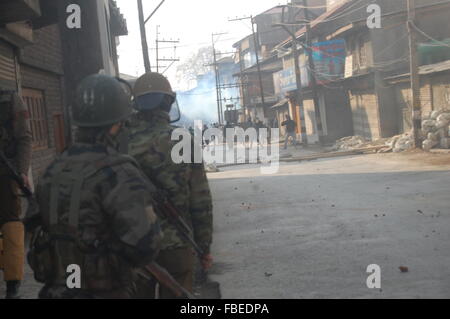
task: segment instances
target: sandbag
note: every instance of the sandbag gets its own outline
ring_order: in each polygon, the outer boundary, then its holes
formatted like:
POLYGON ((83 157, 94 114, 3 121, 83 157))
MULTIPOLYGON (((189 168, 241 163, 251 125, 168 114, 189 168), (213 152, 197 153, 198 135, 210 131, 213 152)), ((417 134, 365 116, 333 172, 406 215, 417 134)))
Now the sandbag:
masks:
POLYGON ((429 151, 437 145, 438 145, 438 141, 434 141, 428 139, 423 142, 423 150, 428 151, 429 151))
POLYGON ((437 118, 436 121, 441 122, 445 122, 450 123, 450 113, 444 113, 440 114, 437 118))

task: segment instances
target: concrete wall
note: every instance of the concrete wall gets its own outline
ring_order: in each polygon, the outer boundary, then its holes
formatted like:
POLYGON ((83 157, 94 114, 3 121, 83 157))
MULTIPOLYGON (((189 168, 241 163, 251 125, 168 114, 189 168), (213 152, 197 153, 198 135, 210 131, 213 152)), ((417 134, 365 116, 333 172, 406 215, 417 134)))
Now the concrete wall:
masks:
POLYGON ((432 93, 433 108, 437 110, 446 109, 450 109, 450 73, 446 73, 437 75, 431 79, 432 93))
MULTIPOLYGON (((444 73, 434 74, 422 77, 421 82, 420 98, 421 102, 422 114, 423 117, 428 117, 433 110, 450 109, 450 72, 444 73)), ((409 82, 406 81, 395 85, 396 102, 400 116, 399 123, 400 133, 411 131, 412 126, 411 117, 412 112, 411 103, 411 91, 409 82)))

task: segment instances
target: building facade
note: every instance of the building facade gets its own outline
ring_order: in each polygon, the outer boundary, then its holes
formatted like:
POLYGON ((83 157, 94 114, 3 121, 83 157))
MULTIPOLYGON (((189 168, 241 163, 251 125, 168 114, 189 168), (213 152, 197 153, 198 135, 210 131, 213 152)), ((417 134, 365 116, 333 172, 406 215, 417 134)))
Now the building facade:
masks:
MULTIPOLYGON (((58 153, 62 152, 71 141, 70 107, 76 82, 90 74, 97 73, 102 69, 108 74, 114 75, 118 74, 115 36, 126 34, 126 24, 113 1, 100 0, 92 1, 79 1, 82 22, 86 28, 78 30, 85 34, 90 34, 89 24, 100 30, 110 28, 112 43, 111 47, 102 41, 103 33, 99 32, 92 40, 97 46, 91 47, 86 38, 85 47, 80 43, 74 44, 68 35, 76 31, 67 28, 67 6, 69 2, 45 0, 27 1, 18 0, 0 2, 0 85, 2 89, 14 90, 18 92, 28 107, 33 141, 33 147, 31 176, 36 180, 58 153), (94 67, 83 58, 93 57, 98 64, 94 67), (102 5, 109 10, 104 12, 102 5), (110 57, 105 56, 107 51, 110 57)), ((70 1, 71 5, 78 1, 70 1)))
MULTIPOLYGON (((407 131, 411 128, 410 82, 405 74, 409 74, 409 47, 407 23, 407 0, 396 1, 380 0, 376 2, 381 9, 381 27, 370 28, 367 21, 370 14, 367 10, 372 1, 341 0, 329 7, 327 11, 311 23, 311 33, 313 57, 315 70, 309 68, 308 58, 304 46, 298 46, 301 51, 299 60, 302 76, 302 100, 296 107, 300 114, 304 112, 308 143, 318 142, 317 119, 317 111, 319 107, 325 141, 330 142, 344 136, 359 135, 371 140, 388 137, 407 131), (316 89, 319 97, 318 106, 314 106, 310 84, 313 75, 318 83, 316 89)), ((445 44, 450 35, 450 29, 447 22, 449 4, 432 0, 416 0, 416 26, 423 34, 418 33, 418 47, 422 65, 436 64, 431 73, 423 70, 421 96, 423 115, 436 108, 435 101, 445 100, 445 67, 439 64, 449 59, 445 44), (432 89, 434 81, 436 89, 432 89), (433 43, 431 39, 439 40, 433 43)), ((292 41, 288 38, 274 49, 285 59, 292 58, 292 41)), ((306 43, 306 29, 302 28, 296 35, 299 43, 306 43)))

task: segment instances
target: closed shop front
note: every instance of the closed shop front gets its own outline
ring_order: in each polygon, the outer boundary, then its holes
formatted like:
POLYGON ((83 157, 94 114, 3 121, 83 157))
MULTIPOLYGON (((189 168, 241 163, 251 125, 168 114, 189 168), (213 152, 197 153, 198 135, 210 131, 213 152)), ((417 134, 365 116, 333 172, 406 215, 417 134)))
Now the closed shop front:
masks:
POLYGON ((14 49, 11 45, 4 41, 0 39, 0 88, 7 90, 17 90, 17 76, 15 58, 14 49))
POLYGON ((355 135, 361 136, 369 140, 375 140, 380 138, 380 129, 378 104, 376 95, 371 91, 367 90, 359 91, 354 90, 350 92, 350 100, 352 111, 352 115, 355 135))

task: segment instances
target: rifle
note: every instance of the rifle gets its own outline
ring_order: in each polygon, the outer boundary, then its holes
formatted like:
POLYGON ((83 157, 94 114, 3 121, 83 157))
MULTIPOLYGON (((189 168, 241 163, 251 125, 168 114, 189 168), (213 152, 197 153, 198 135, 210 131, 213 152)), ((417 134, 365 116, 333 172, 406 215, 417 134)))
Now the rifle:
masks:
POLYGON ((196 299, 196 297, 179 284, 165 269, 153 261, 152 263, 142 268, 138 271, 141 276, 150 281, 152 276, 161 284, 167 288, 172 291, 172 292, 177 298, 184 299, 196 299))
POLYGON ((16 182, 23 194, 27 199, 32 199, 33 195, 32 191, 26 186, 24 181, 22 177, 16 170, 10 162, 5 155, 3 151, 0 151, 0 159, 6 167, 8 170, 13 180, 16 182))
MULTIPOLYGON (((23 195, 27 200, 29 204, 28 210, 26 216, 29 217, 38 211, 38 205, 34 197, 32 190, 26 185, 24 180, 22 176, 20 175, 7 158, 3 151, 0 150, 0 162, 4 164, 9 172, 10 176, 11 176, 12 180, 16 182, 23 195)), ((34 217, 36 216, 31 216, 34 217)))
POLYGON ((195 241, 192 230, 186 222, 181 216, 176 208, 167 198, 167 197, 162 195, 157 197, 164 199, 157 203, 160 211, 178 231, 178 233, 188 241, 196 252, 199 258, 202 259, 205 255, 204 251, 201 249, 195 241))

